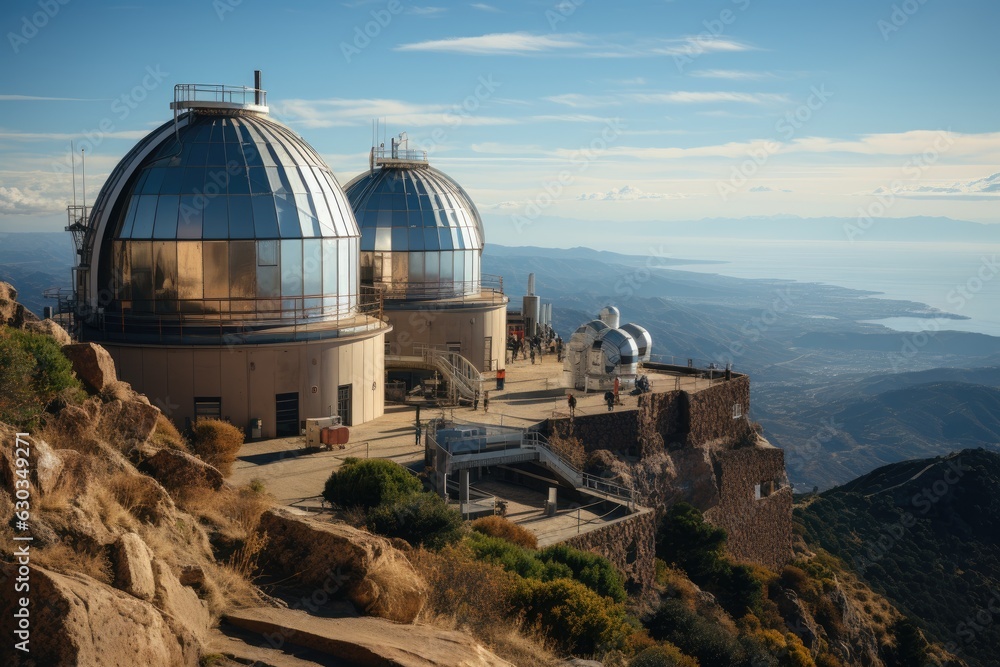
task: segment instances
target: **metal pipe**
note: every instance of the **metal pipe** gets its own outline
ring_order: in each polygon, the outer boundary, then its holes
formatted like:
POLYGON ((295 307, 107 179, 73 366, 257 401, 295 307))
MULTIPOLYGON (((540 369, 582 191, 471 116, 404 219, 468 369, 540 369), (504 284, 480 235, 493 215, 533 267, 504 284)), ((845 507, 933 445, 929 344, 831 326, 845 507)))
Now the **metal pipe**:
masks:
POLYGON ((260 106, 261 102, 261 87, 262 89, 261 80, 261 70, 254 70, 255 104, 260 106))

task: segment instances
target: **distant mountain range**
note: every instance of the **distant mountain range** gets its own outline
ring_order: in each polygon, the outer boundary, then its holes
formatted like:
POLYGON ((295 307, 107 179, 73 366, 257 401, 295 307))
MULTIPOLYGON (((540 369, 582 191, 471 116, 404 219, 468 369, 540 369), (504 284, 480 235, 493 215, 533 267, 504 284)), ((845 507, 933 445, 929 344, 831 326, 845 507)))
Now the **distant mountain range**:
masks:
POLYGON ((801 498, 794 513, 807 541, 841 558, 876 590, 891 600, 933 638, 974 667, 996 666, 1000 635, 1000 454, 971 448, 949 456, 890 464, 816 497, 801 498))

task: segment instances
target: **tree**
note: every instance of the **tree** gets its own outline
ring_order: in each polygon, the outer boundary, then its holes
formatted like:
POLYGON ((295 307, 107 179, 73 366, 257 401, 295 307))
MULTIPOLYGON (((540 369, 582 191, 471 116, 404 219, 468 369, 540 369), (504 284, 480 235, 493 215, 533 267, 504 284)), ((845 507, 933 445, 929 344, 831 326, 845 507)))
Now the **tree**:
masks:
POLYGON ((351 457, 346 459, 340 469, 332 473, 325 484, 323 495, 326 500, 341 507, 360 507, 367 509, 394 502, 407 495, 421 491, 423 487, 419 480, 398 464, 384 459, 359 459, 351 457))

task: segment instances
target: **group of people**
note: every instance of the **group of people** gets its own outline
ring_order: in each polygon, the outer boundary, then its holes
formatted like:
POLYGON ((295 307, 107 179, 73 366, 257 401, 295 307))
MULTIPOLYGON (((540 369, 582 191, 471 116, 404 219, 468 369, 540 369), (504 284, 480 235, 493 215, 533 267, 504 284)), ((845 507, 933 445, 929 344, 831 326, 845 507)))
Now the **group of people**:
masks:
POLYGON ((530 337, 526 336, 522 337, 512 334, 507 339, 508 362, 513 363, 520 353, 524 360, 530 359, 533 365, 538 358, 539 362, 544 354, 555 352, 557 356, 557 360, 561 363, 563 352, 563 341, 549 325, 540 325, 538 333, 530 337))

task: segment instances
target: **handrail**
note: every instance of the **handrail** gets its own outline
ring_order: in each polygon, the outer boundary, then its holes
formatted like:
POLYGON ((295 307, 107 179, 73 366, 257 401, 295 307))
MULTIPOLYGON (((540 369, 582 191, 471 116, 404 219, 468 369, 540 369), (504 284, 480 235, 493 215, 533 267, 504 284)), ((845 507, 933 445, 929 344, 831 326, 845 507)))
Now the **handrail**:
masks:
POLYGON ((267 91, 245 86, 232 86, 221 84, 174 84, 174 102, 187 102, 208 101, 247 105, 251 104, 265 106, 267 91), (246 101, 249 95, 251 101, 246 101), (207 97, 202 95, 207 93, 207 97))

